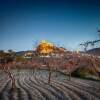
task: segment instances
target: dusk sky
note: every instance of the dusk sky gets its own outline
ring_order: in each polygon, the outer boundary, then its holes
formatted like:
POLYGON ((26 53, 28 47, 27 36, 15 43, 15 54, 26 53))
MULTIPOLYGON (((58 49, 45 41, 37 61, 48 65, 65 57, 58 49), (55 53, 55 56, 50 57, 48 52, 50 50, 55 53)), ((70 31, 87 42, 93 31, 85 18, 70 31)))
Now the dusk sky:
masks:
MULTIPOLYGON (((5 50, 12 49, 16 51, 27 50, 32 50, 36 41, 47 40, 56 44, 56 45, 63 46, 71 50, 79 48, 79 44, 82 42, 90 40, 100 39, 99 35, 98 37, 97 29, 100 29, 100 0, 0 0, 0 50, 5 50)), ((100 46, 98 43, 97 46, 100 46)))

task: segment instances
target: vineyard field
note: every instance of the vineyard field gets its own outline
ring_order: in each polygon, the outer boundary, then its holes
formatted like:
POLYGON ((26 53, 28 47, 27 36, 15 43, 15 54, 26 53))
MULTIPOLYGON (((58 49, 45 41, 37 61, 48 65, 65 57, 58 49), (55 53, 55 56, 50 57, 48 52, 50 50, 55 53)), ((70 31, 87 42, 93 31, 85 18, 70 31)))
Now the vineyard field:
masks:
POLYGON ((100 100, 100 83, 99 81, 95 81, 82 79, 72 77, 70 81, 68 80, 68 76, 65 75, 59 72, 53 72, 51 76, 51 82, 52 83, 48 84, 48 71, 46 70, 36 70, 35 73, 33 73, 34 71, 30 69, 23 69, 19 70, 15 69, 16 70, 11 70, 11 73, 14 75, 15 79, 15 83, 16 87, 14 91, 12 93, 11 88, 11 81, 8 75, 1 70, 0 71, 0 100, 100 100))

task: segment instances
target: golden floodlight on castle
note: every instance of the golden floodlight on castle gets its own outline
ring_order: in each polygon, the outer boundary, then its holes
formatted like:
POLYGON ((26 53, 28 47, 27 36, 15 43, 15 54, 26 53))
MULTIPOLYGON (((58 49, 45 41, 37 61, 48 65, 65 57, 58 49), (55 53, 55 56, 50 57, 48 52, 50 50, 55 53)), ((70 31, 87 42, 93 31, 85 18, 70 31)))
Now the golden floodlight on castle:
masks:
POLYGON ((52 52, 53 52, 54 46, 53 44, 48 42, 49 41, 43 40, 42 40, 39 45, 37 49, 39 53, 44 54, 48 54, 52 52))

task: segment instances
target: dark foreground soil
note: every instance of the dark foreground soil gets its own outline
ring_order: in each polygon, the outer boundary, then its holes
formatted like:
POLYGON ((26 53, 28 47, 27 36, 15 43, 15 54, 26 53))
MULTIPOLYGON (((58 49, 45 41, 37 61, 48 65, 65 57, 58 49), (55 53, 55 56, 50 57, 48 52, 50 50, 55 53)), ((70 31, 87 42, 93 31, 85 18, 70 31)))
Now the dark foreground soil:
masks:
POLYGON ((72 78, 70 82, 68 79, 68 77, 58 72, 57 73, 53 73, 52 76, 51 80, 51 84, 48 84, 48 71, 44 70, 39 70, 34 73, 36 74, 33 74, 33 70, 28 70, 28 69, 26 70, 19 70, 21 71, 16 70, 12 70, 13 75, 14 73, 16 87, 13 91, 11 88, 11 81, 8 76, 7 74, 6 74, 2 71, 0 71, 0 100, 100 100, 100 82, 93 81, 80 79, 76 78, 72 78))

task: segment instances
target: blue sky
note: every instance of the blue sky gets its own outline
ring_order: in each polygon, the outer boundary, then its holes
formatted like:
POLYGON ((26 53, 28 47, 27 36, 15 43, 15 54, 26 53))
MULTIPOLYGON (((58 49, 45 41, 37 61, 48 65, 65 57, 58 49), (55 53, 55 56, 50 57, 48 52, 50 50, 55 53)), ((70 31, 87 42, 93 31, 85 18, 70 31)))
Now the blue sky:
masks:
MULTIPOLYGON (((63 46, 71 50, 80 48, 79 45, 80 43, 85 41, 99 39, 97 31, 98 28, 100 28, 100 1, 98 0, 0 0, 0 50, 5 50, 12 49, 16 51, 25 50, 32 50, 36 41, 40 41, 44 39, 49 41, 55 43, 56 45, 63 46)), ((100 46, 98 43, 96 47, 100 46)))

